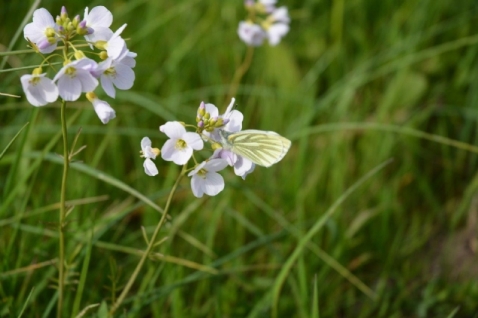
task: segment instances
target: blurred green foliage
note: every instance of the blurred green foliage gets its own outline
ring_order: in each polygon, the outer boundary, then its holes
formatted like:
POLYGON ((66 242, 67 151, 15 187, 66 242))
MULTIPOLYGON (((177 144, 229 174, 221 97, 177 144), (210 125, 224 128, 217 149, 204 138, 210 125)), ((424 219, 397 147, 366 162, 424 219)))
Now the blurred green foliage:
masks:
MULTIPOLYGON (((194 199, 187 179, 183 180, 173 202, 170 221, 160 236, 169 238, 156 252, 216 268, 219 274, 204 273, 172 262, 149 261, 123 308, 132 317, 269 317, 272 288, 280 269, 300 241, 293 231, 303 236, 325 212, 353 183, 383 161, 393 157, 395 161, 352 194, 310 243, 330 255, 378 294, 374 301, 322 260, 313 249, 306 249, 290 272, 281 293, 278 310, 281 317, 311 317, 318 303, 320 317, 446 317, 458 307, 457 317, 475 317, 478 313, 478 271, 476 266, 478 154, 433 140, 413 137, 400 130, 413 129, 475 145, 478 95, 478 4, 471 0, 456 2, 447 0, 399 1, 367 0, 343 1, 282 0, 292 14, 291 30, 279 46, 256 48, 251 68, 244 77, 236 97, 238 108, 245 116, 243 127, 276 131, 294 141, 288 156, 270 169, 259 168, 244 181, 226 172, 226 190, 214 198, 194 199), (397 128, 394 132, 367 125, 371 122, 397 128)), ((101 174, 112 176, 163 205, 180 168, 156 159, 161 174, 153 179, 145 175, 139 155, 141 137, 148 135, 159 148, 165 139, 157 128, 167 120, 193 121, 200 101, 211 102, 224 111, 230 82, 247 49, 236 35, 237 23, 246 15, 241 1, 110 0, 106 1, 45 2, 41 4, 55 16, 65 4, 70 15, 82 14, 85 6, 105 5, 114 15, 113 29, 129 24, 123 34, 131 50, 138 53, 135 85, 131 91, 119 92, 115 100, 107 99, 117 112, 117 118, 103 126, 85 98, 67 105, 71 140, 80 126, 83 130, 78 143, 88 145, 78 158, 93 171, 89 174, 74 168, 69 176, 68 201, 102 196, 88 204, 77 204, 69 219, 67 241, 69 272, 65 314, 71 312, 79 280, 86 283, 80 308, 105 301, 110 304, 129 277, 139 258, 133 251, 145 249, 141 226, 150 234, 159 218, 158 213, 116 186, 102 180, 101 174), (86 254, 91 256, 86 277, 79 277, 86 254)), ((22 99, 0 96, 0 152, 26 122, 31 122, 0 161, 0 317, 17 316, 26 303, 25 317, 48 317, 54 313, 56 268, 50 264, 29 271, 27 267, 57 258, 57 222, 61 169, 56 153, 61 153, 59 103, 36 109, 22 99)), ((28 1, 0 1, 0 49, 5 50, 28 10, 28 1)), ((29 71, 0 72, 0 92, 22 95, 19 76, 29 71)), ((39 64, 38 55, 11 55, 5 69, 39 64)), ((21 35, 13 49, 27 48, 21 35)))

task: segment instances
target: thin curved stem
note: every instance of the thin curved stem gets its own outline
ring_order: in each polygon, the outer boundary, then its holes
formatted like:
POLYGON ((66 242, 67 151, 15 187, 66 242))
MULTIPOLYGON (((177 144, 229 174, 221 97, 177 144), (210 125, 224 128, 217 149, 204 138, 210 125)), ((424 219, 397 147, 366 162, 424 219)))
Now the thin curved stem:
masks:
POLYGON ((61 123, 63 139, 63 157, 64 161, 61 188, 60 206, 59 223, 58 227, 59 233, 59 263, 58 296, 57 318, 62 317, 63 297, 64 291, 65 269, 64 263, 65 261, 65 228, 66 208, 65 204, 66 198, 66 184, 69 165, 68 143, 67 136, 67 126, 65 113, 66 111, 66 102, 62 99, 61 110, 61 123))
POLYGON ((186 165, 184 165, 178 177, 169 194, 164 211, 160 220, 156 227, 150 240, 147 247, 134 271, 120 295, 112 307, 109 314, 112 316, 122 303, 132 286, 143 266, 145 262, 156 242, 157 237, 161 228, 165 221, 167 216, 172 198, 175 192, 180 181, 186 170, 186 165))
POLYGON ((245 74, 249 68, 251 64, 254 51, 254 47, 250 46, 248 46, 246 53, 246 54, 242 63, 236 70, 233 77, 226 102, 236 95, 238 87, 242 78, 245 74))

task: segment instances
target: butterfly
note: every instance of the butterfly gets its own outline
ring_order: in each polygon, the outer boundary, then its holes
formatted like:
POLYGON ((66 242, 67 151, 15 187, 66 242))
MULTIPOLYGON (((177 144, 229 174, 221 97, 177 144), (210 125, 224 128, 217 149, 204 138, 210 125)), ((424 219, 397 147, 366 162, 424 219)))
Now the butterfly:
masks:
POLYGON ((286 155, 291 145, 291 141, 272 131, 250 130, 245 130, 233 133, 231 133, 221 129, 219 133, 223 149, 232 151, 232 152, 245 158, 260 166, 269 167, 278 162, 286 155))

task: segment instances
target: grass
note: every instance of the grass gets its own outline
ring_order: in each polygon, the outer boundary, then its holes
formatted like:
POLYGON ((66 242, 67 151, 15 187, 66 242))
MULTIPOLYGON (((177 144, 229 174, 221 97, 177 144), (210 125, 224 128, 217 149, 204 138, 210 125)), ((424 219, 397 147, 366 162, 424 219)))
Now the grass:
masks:
MULTIPOLYGON (((226 189, 216 197, 197 199, 191 193, 189 181, 183 178, 172 201, 169 220, 158 236, 167 239, 155 248, 119 312, 129 317, 267 317, 275 313, 280 317, 478 317, 478 272, 476 268, 477 189, 478 43, 478 6, 471 0, 461 1, 459 5, 447 0, 401 1, 357 0, 309 1, 282 0, 279 4, 288 6, 292 19, 291 30, 278 47, 258 47, 236 94, 237 108, 244 113, 244 128, 276 131, 294 141, 291 150, 283 160, 269 169, 257 169, 245 181, 225 172, 226 189), (351 192, 346 192, 369 172, 392 157, 393 161, 351 192)), ((72 316, 91 306, 84 316, 105 313, 120 294, 146 247, 143 231, 151 237, 181 167, 156 159, 160 174, 153 179, 144 174, 139 152, 141 138, 148 135, 158 147, 166 140, 157 128, 168 120, 193 121, 200 101, 211 102, 224 111, 233 75, 246 54, 246 46, 237 38, 236 27, 245 14, 241 1, 80 1, 64 3, 55 0, 41 5, 56 14, 64 4, 72 16, 101 3, 114 13, 114 29, 128 22, 125 32, 130 49, 138 53, 134 89, 118 93, 115 100, 107 99, 117 112, 117 118, 103 126, 85 98, 66 106, 70 145, 79 127, 83 127, 77 146, 88 145, 70 168, 66 198, 73 206, 66 232, 67 285, 64 302, 64 316, 72 316)), ((48 317, 54 315, 57 300, 58 216, 61 183, 62 159, 56 155, 62 152, 59 102, 40 108, 31 107, 25 100, 0 95, 0 204, 0 317, 48 317)), ((4 2, 1 9, 0 44, 6 50, 30 7, 16 2, 4 2)), ((0 73, 0 92, 23 96, 19 76, 30 70, 0 73)), ((36 55, 11 55, 3 69, 36 65, 41 61, 36 55)), ((21 35, 11 48, 22 51, 27 46, 21 35)))

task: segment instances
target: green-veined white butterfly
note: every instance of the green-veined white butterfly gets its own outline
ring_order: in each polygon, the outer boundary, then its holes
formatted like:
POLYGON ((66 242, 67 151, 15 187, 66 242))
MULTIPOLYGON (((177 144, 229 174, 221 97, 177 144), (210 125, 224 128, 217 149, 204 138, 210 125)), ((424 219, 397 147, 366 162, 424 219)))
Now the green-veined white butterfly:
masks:
POLYGON ((221 138, 221 143, 223 148, 252 161, 254 163, 261 166, 268 167, 280 161, 287 153, 291 145, 291 141, 272 131, 250 130, 245 130, 233 133, 228 132, 223 130, 219 130, 219 134, 221 138))

